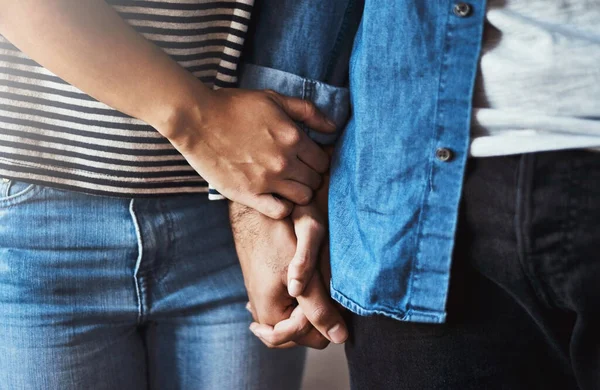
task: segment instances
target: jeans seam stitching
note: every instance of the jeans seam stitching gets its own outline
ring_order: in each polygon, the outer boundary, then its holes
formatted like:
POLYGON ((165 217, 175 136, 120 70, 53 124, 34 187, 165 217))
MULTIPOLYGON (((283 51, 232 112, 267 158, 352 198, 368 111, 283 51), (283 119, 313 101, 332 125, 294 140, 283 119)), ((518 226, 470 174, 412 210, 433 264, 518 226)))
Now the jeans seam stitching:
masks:
POLYGON ((158 203, 161 212, 165 219, 168 239, 167 246, 161 251, 166 258, 161 260, 161 265, 155 273, 154 279, 157 283, 161 282, 165 278, 166 278, 173 264, 172 263, 176 257, 175 255, 169 255, 170 252, 177 253, 174 249, 175 238, 174 233, 174 223, 169 212, 167 207, 164 204, 164 200, 160 199, 158 203))
POLYGON ((141 231, 134 208, 134 204, 135 200, 131 199, 129 207, 129 211, 133 221, 135 229, 138 247, 138 256, 136 260, 133 277, 135 286, 136 294, 138 305, 138 324, 142 323, 144 318, 143 291, 142 284, 139 275, 141 265, 143 256, 143 242, 142 238, 141 231))
POLYGON ((11 189, 13 183, 12 180, 9 180, 6 184, 6 185, 4 189, 3 197, 8 198, 10 193, 10 189, 11 189))
POLYGON ((547 294, 541 282, 535 278, 529 267, 527 267, 526 260, 531 260, 529 255, 531 246, 527 235, 524 226, 530 222, 529 210, 527 207, 531 201, 531 187, 532 173, 531 175, 532 164, 531 160, 535 158, 535 155, 523 154, 519 160, 517 171, 517 175, 516 194, 515 199, 516 203, 515 218, 515 230, 518 258, 521 270, 528 281, 535 294, 546 306, 550 306, 547 294))
MULTIPOLYGON (((560 258, 563 264, 569 264, 572 257, 574 236, 576 229, 577 214, 579 210, 577 198, 571 195, 569 190, 567 205, 567 215, 561 226, 561 232, 563 235, 563 244, 561 247, 561 254, 560 258)), ((568 308, 569 305, 566 299, 560 295, 558 289, 564 285, 565 281, 565 276, 564 272, 557 272, 554 269, 546 275, 548 280, 545 284, 549 292, 552 296, 557 305, 568 308), (550 283, 557 287, 552 289, 550 283)), ((574 172, 579 172, 579 167, 571 160, 567 169, 568 175, 567 181, 569 189, 577 187, 578 179, 574 178, 574 172)))
MULTIPOLYGON (((11 195, 0 199, 0 209, 6 208, 18 205, 23 203, 27 201, 32 197, 36 195, 40 192, 46 188, 32 183, 27 187, 27 188, 16 194, 11 195)), ((9 188, 7 191, 11 190, 9 188)))

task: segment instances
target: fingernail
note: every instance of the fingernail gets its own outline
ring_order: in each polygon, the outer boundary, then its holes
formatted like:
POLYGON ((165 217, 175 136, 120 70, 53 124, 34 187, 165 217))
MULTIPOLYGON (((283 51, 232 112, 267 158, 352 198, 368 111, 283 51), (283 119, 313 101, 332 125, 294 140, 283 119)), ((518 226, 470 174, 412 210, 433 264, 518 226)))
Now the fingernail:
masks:
POLYGON ((345 342, 348 337, 348 335, 346 329, 339 324, 336 324, 335 326, 330 329, 327 333, 332 342, 336 344, 341 344, 345 342))
POLYGON ((252 312, 252 310, 250 302, 248 302, 245 307, 247 311, 252 312))
POLYGON ((261 335, 258 329, 257 330, 258 325, 254 324, 254 323, 250 325, 249 329, 255 336, 260 337, 261 337, 261 335))
POLYGON ((302 285, 298 280, 294 279, 292 279, 288 284, 288 292, 292 297, 296 297, 302 294, 302 289, 303 291, 302 285))

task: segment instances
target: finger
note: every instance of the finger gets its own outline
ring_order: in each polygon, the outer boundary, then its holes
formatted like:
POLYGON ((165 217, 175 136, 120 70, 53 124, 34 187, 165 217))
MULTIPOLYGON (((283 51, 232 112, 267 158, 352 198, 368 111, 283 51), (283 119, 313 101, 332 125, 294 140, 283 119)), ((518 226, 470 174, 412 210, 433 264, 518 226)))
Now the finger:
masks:
POLYGON ((298 158, 291 171, 288 179, 298 182, 307 186, 316 191, 321 185, 323 180, 322 175, 318 173, 312 168, 308 166, 302 161, 298 158))
MULTIPOLYGON (((308 320, 303 313, 292 315, 288 318, 279 322, 274 326, 268 326, 260 324, 252 325, 251 330, 261 338, 271 345, 277 346, 285 344, 290 342, 294 342, 298 339, 308 334, 312 327, 308 320)), ((294 310, 295 314, 298 310, 294 310)))
POLYGON ((271 194, 260 194, 256 195, 252 195, 246 198, 240 199, 238 202, 256 210, 266 216, 277 220, 285 218, 291 213, 294 205, 285 199, 281 199, 271 194))
POLYGON ((320 350, 324 349, 329 345, 330 341, 322 335, 313 327, 312 327, 308 334, 296 340, 295 343, 298 345, 320 350))
POLYGON ((251 314, 253 321, 257 321, 257 316, 256 316, 252 306, 251 302, 247 302, 246 306, 245 307, 247 311, 251 314))
POLYGON ((302 218, 294 222, 294 226, 297 240, 296 252, 288 267, 288 273, 287 277, 288 283, 288 292, 290 296, 297 297, 302 294, 307 284, 312 278, 318 259, 320 249, 325 237, 325 229, 323 225, 317 221, 311 218, 302 218))
POLYGON ((290 319, 282 321, 274 326, 272 332, 274 338, 280 337, 277 341, 285 343, 286 342, 293 342, 300 345, 316 349, 324 349, 329 344, 329 340, 324 337, 312 326, 304 314, 301 307, 297 306, 290 316, 290 319))
POLYGON ((274 344, 281 344, 292 341, 297 342, 297 340, 303 337, 309 333, 313 327, 308 320, 302 311, 301 307, 297 306, 288 319, 281 321, 274 326, 270 332, 264 336, 268 336, 268 341, 274 344))
POLYGON ((270 348, 283 349, 292 348, 298 345, 294 342, 289 342, 278 344, 274 344, 269 341, 265 336, 271 331, 272 331, 272 327, 264 324, 252 323, 249 328, 251 332, 263 342, 266 346, 270 348))
POLYGON ((296 204, 303 205, 309 204, 313 196, 313 190, 309 187, 303 184, 293 180, 284 180, 274 184, 271 188, 273 192, 290 201, 296 204))
POLYGON ((301 99, 279 95, 279 101, 283 109, 288 116, 294 120, 303 123, 312 129, 321 132, 330 133, 335 132, 336 126, 334 122, 329 119, 311 102, 301 99))
POLYGON ((284 342, 276 344, 273 343, 271 334, 273 331, 273 327, 256 324, 251 326, 251 330, 264 344, 270 348, 288 348, 300 345, 303 346, 315 349, 324 349, 329 345, 330 341, 321 335, 315 328, 311 326, 307 334, 301 335, 293 341, 284 342))
POLYGON ((318 145, 303 132, 300 134, 300 140, 297 152, 298 158, 312 169, 319 173, 324 173, 328 170, 330 162, 328 154, 318 145))
POLYGON ((313 277, 307 286, 303 294, 297 298, 298 302, 311 324, 324 336, 334 343, 339 344, 345 342, 348 337, 348 332, 345 324, 339 312, 335 307, 331 299, 327 293, 319 273, 315 272, 313 277))

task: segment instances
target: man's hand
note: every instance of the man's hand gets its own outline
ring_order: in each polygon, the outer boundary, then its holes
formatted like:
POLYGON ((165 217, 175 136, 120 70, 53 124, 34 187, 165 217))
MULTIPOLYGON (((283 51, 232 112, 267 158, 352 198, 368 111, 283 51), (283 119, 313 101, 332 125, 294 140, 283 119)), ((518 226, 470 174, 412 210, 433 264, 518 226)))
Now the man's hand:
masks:
MULTIPOLYGON (((302 122, 316 130, 324 132, 335 132, 335 125, 319 112, 313 104, 305 100, 283 96, 271 91, 254 91, 231 89, 221 89, 212 93, 209 97, 197 102, 198 115, 183 116, 169 138, 190 164, 216 189, 226 198, 253 208, 274 219, 284 218, 291 212, 293 204, 277 198, 275 194, 294 203, 304 205, 310 203, 313 193, 322 183, 321 175, 327 171, 330 157, 301 130, 294 121, 302 122)), ((193 115, 197 111, 191 109, 193 115)))
MULTIPOLYGON (((332 305, 328 288, 330 279, 329 250, 327 242, 320 244, 325 237, 320 232, 325 227, 307 229, 303 226, 295 226, 296 233, 307 234, 304 239, 307 243, 308 248, 317 248, 313 251, 301 248, 299 243, 293 261, 289 266, 288 275, 294 273, 292 266, 297 259, 302 259, 295 268, 300 280, 304 281, 301 294, 297 296, 298 306, 296 310, 301 309, 298 313, 294 312, 290 318, 271 326, 265 324, 253 323, 250 329, 266 344, 271 346, 284 345, 300 337, 308 326, 313 327, 330 340, 336 343, 342 343, 348 338, 348 332, 337 310, 330 306, 323 306, 323 304, 332 305), (310 241, 320 237, 319 246, 310 241), (306 256, 302 254, 309 252, 306 256)), ((316 226, 321 219, 318 215, 318 209, 312 204, 306 207, 297 207, 291 216, 296 225, 300 222, 309 226, 316 226), (304 219, 310 219, 310 224, 304 219)), ((297 237, 300 243, 301 238, 297 237)))
MULTIPOLYGON (((297 240, 297 247, 294 257, 289 265, 288 274, 288 293, 295 298, 301 295, 312 278, 314 270, 321 259, 320 263, 325 285, 329 286, 330 276, 328 238, 327 234, 328 228, 327 219, 328 207, 329 175, 326 174, 321 188, 316 193, 311 205, 304 207, 296 207, 291 215, 297 240)), ((332 154, 333 148, 329 146, 323 149, 328 155, 332 154)))
POLYGON ((323 245, 327 238, 327 226, 325 217, 321 215, 315 203, 304 207, 295 207, 291 215, 297 242, 295 254, 288 267, 287 282, 288 280, 288 292, 291 297, 299 297, 304 291, 306 287, 311 280, 323 245))
POLYGON ((256 322, 251 328, 269 347, 286 347, 298 344, 305 345, 315 348, 324 348, 329 341, 343 342, 347 336, 345 325, 322 283, 320 275, 316 272, 315 277, 311 278, 306 290, 310 292, 305 299, 299 300, 296 308, 296 300, 287 293, 287 267, 295 253, 296 243, 294 228, 290 219, 278 221, 272 220, 252 210, 238 204, 232 204, 230 208, 234 235, 254 318, 256 322), (278 324, 278 329, 286 335, 293 333, 294 337, 282 342, 276 337, 261 337, 263 325, 269 331, 273 330, 272 326, 278 324), (310 320, 315 321, 325 338, 312 326, 310 320))

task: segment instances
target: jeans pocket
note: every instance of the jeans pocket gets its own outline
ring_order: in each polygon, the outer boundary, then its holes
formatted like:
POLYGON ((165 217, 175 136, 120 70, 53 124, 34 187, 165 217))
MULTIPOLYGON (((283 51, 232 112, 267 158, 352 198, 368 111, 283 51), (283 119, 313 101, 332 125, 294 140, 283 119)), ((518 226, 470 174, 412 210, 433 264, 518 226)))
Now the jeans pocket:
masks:
POLYGON ((31 183, 5 178, 0 178, 0 208, 12 206, 22 203, 34 196, 38 192, 41 187, 31 183))

